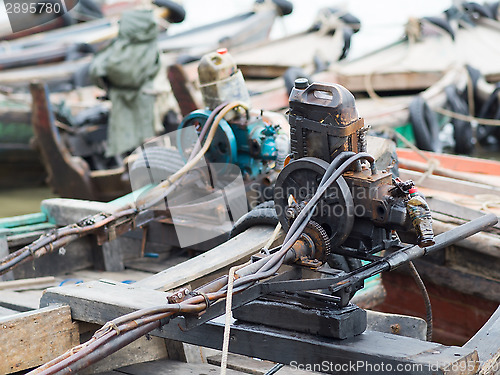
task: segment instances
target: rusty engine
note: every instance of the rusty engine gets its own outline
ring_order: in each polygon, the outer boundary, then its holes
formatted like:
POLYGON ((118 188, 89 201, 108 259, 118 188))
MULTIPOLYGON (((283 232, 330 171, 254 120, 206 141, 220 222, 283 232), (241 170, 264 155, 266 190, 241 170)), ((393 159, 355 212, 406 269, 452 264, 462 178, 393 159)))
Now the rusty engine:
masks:
POLYGON ((303 209, 327 178, 339 169, 343 169, 333 184, 329 185, 312 212, 308 213, 308 223, 303 236, 310 236, 315 246, 323 249, 317 252, 324 259, 309 259, 309 263, 328 261, 330 267, 348 272, 361 266, 361 260, 374 260, 374 254, 401 243, 395 230, 415 228, 419 246, 424 247, 434 244, 430 212, 424 198, 417 192, 412 181, 404 182, 393 176, 389 169, 377 170, 373 159, 366 151, 367 146, 366 135, 368 128, 358 114, 354 97, 348 90, 337 84, 310 84, 305 78, 296 79, 295 86, 290 95, 290 108, 289 115, 291 142, 291 153, 288 162, 277 178, 274 194, 274 208, 283 227, 288 230, 303 209), (361 156, 356 162, 345 165, 345 161, 355 155, 361 156))

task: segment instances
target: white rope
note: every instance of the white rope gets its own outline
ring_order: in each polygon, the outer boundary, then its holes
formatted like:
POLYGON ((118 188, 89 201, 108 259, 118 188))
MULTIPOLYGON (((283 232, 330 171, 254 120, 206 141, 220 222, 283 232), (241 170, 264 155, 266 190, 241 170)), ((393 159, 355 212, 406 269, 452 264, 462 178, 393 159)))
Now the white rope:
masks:
POLYGON ((442 108, 433 108, 434 111, 446 116, 460 120, 466 121, 469 122, 477 122, 478 124, 492 126, 500 126, 500 120, 495 119, 491 119, 479 118, 474 116, 466 115, 455 112, 442 108))
POLYGON ((225 310, 225 322, 223 340, 222 355, 221 364, 221 368, 220 375, 226 375, 227 365, 227 361, 229 345, 230 333, 230 329, 232 318, 232 300, 233 288, 235 273, 238 269, 242 268, 251 263, 249 262, 244 263, 244 264, 236 266, 230 268, 228 278, 227 292, 225 310))
MULTIPOLYGON (((227 292, 225 310, 225 322, 223 340, 222 353, 221 366, 221 370, 220 374, 225 375, 226 373, 230 334, 230 329, 232 318, 232 302, 233 286, 234 282, 235 272, 240 269, 251 263, 250 261, 240 265, 230 268, 228 277, 227 292)), ((275 228, 271 236, 266 244, 263 249, 265 253, 266 252, 273 243, 275 241, 278 234, 281 229, 281 223, 278 223, 275 228)))
POLYGON ((268 255, 269 255, 269 248, 271 247, 277 236, 282 227, 280 222, 278 222, 271 236, 266 244, 263 248, 262 251, 268 255))

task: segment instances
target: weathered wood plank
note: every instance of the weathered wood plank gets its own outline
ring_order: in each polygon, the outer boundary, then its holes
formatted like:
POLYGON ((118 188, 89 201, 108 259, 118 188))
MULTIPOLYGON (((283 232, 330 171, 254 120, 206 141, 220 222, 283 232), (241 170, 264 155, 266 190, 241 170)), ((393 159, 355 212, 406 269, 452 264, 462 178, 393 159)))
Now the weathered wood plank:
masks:
MULTIPOLYGON (((435 189, 444 192, 450 191, 450 186, 453 186, 453 193, 467 195, 469 196, 483 194, 500 195, 500 188, 466 181, 460 181, 441 176, 429 175, 425 179, 419 186, 431 189, 435 189)), ((411 179, 415 181, 419 180, 423 174, 422 172, 400 169, 400 177, 404 180, 411 179)))
MULTIPOLYGON (((448 201, 443 200, 436 197, 426 197, 426 201, 428 202, 429 206, 433 212, 437 212, 441 214, 446 215, 467 221, 470 221, 477 218, 485 215, 485 212, 480 211, 467 207, 448 201)), ((497 223, 492 227, 500 231, 500 223, 497 223)))
POLYGON ((250 228, 243 233, 216 247, 215 248, 177 265, 136 283, 137 287, 154 289, 169 290, 189 283, 194 280, 228 266, 253 254, 259 250, 266 244, 274 229, 268 226, 250 228))
MULTIPOLYGON (((379 364, 383 362, 395 366, 403 364, 415 364, 413 372, 407 373, 422 374, 444 374, 446 367, 455 363, 466 368, 476 369, 477 353, 469 349, 457 347, 448 347, 435 343, 377 332, 369 331, 350 339, 338 340, 248 324, 238 324, 232 326, 231 352, 289 364, 293 361, 304 364, 319 363, 330 360, 332 364, 348 364, 353 361, 363 360, 379 364)), ((160 305, 165 298, 165 294, 159 291, 118 284, 114 285, 105 283, 92 282, 65 287, 48 289, 42 298, 41 305, 46 306, 51 303, 62 303, 70 305, 74 319, 103 324, 107 321, 135 310, 160 305)), ((176 318, 159 330, 152 331, 153 335, 221 350, 224 325, 212 321, 187 331, 182 331, 178 325, 184 325, 183 318, 176 318)), ((448 375, 455 373, 446 371, 448 375)))
POLYGON ((33 259, 25 262, 21 264, 13 270, 14 275, 16 279, 30 278, 51 275, 60 275, 65 273, 90 267, 93 265, 93 259, 92 248, 96 246, 95 240, 91 236, 87 236, 78 239, 64 247, 65 250, 49 253, 42 257, 33 259))
MULTIPOLYGON (((215 375, 219 374, 220 370, 218 367, 210 364, 196 364, 167 360, 161 360, 147 363, 142 363, 120 368, 116 371, 116 375, 120 374, 137 375, 198 375, 202 374, 211 375, 215 375)), ((240 375, 243 373, 241 372, 229 369, 227 371, 227 375, 240 375)))
POLYGON ((14 291, 30 289, 44 289, 50 286, 55 286, 55 278, 52 276, 48 276, 44 277, 34 278, 15 280, 5 281, 0 281, 0 290, 12 290, 14 291))
MULTIPOLYGON (((3 236, 0 236, 0 258, 3 258, 9 255, 9 248, 7 238, 3 236)), ((0 275, 0 281, 3 281, 15 279, 12 271, 10 271, 2 275, 0 275)))
POLYGON ((30 225, 43 223, 47 221, 47 216, 43 213, 39 213, 29 214, 11 217, 5 218, 0 218, 0 228, 14 228, 14 227, 30 225))
POLYGON ((0 236, 9 236, 21 234, 41 231, 45 231, 51 229, 55 227, 53 224, 47 222, 45 223, 40 223, 21 226, 9 228, 0 228, 0 236))
MULTIPOLYGON (((436 265, 424 260, 416 260, 414 262, 420 274, 424 280, 431 280, 434 284, 443 286, 461 292, 466 292, 473 295, 479 296, 490 301, 500 302, 500 290, 498 281, 467 273, 449 267, 436 265)), ((400 272, 404 272, 402 268, 400 272)))
MULTIPOLYGON (((260 375, 264 375, 276 364, 273 362, 260 360, 245 356, 229 353, 227 361, 227 368, 250 374, 260 375)), ((316 372, 304 371, 296 369, 293 369, 289 366, 285 366, 279 370, 279 375, 307 375, 320 375, 316 372)), ((207 362, 220 367, 222 354, 218 354, 207 358, 207 362)))
POLYGON ((77 324, 71 321, 71 312, 68 306, 54 306, 0 319, 0 352, 2 356, 0 363, 0 373, 7 374, 40 365, 58 356, 79 343, 79 336, 77 324))
MULTIPOLYGON (((473 349, 477 351, 481 364, 491 360, 500 352, 500 306, 484 326, 464 345, 464 347, 473 349)), ((500 367, 498 369, 500 372, 500 367)))
POLYGON ((17 314, 20 312, 18 311, 6 308, 0 306, 0 316, 2 316, 3 317, 12 315, 17 314))
MULTIPOLYGON (((138 364, 143 362, 159 360, 167 357, 167 353, 164 339, 157 337, 150 337, 142 336, 142 337, 100 361, 79 372, 80 375, 88 375, 113 370, 120 367, 138 364)), ((118 370, 120 372, 114 372, 117 375, 123 371, 118 370)))
POLYGON ((0 293, 0 306, 14 310, 23 312, 38 309, 41 296, 44 291, 38 290, 33 290, 29 291, 17 292, 9 290, 2 290, 0 293))

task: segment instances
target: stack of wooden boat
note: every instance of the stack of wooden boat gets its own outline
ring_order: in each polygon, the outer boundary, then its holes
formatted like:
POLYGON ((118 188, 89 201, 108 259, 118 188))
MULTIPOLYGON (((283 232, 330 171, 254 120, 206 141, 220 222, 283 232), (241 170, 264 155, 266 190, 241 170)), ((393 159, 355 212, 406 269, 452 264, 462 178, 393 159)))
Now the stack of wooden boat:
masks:
MULTIPOLYGON (((28 354, 20 361, 18 352, 9 350, 7 373, 43 363, 78 343, 74 336, 90 334, 108 319, 110 310, 119 314, 157 301, 159 291, 176 290, 185 285, 195 287, 217 277, 232 265, 241 263, 267 243, 274 227, 255 227, 201 255, 187 260, 187 254, 165 245, 165 238, 174 234, 165 230, 165 224, 152 222, 146 231, 139 229, 102 246, 97 246, 93 238, 86 237, 67 246, 64 252, 54 253, 24 264, 13 271, 16 279, 39 277, 46 278, 0 283, 0 304, 6 314, 12 314, 14 310, 30 312, 3 318, 1 322, 11 327, 2 336, 10 339, 2 344, 9 348, 20 339, 40 346, 47 337, 43 335, 32 336, 31 321, 45 322, 46 334, 51 334, 56 345, 28 354), (60 324, 55 328, 48 323, 55 315, 64 320, 64 330, 60 324), (42 299, 42 309, 37 309, 43 288, 55 285, 63 285, 47 291, 42 299), (53 302, 69 304, 72 309, 47 306, 53 302), (88 267, 109 270, 104 272, 88 271, 88 267), (140 301, 138 305, 131 306, 130 301, 140 301), (121 284, 134 279, 135 284, 121 284), (70 317, 79 321, 77 327, 70 317)), ((434 310, 434 339, 448 345, 463 345, 481 328, 494 312, 500 302, 499 288, 500 230, 497 225, 489 230, 457 243, 436 256, 415 263, 428 289, 434 310)), ((402 177, 419 180, 419 187, 429 198, 436 233, 441 233, 457 225, 482 215, 481 207, 500 214, 500 210, 497 206, 500 195, 500 187, 492 176, 498 173, 500 163, 461 157, 441 157, 427 152, 423 160, 406 150, 397 150, 400 160, 399 171, 402 177), (488 192, 488 201, 482 200, 488 192), (449 193, 451 185, 455 193, 449 193)), ((0 221, 4 243, 12 251, 33 239, 42 231, 66 225, 88 215, 123 205, 123 200, 108 203, 55 199, 42 203, 42 213, 0 221)), ((424 317, 424 306, 415 283, 403 269, 383 275, 384 291, 378 286, 358 301, 365 305, 381 311, 424 317)), ((137 362, 164 358, 167 350, 171 359, 178 359, 185 355, 189 358, 189 346, 176 346, 177 353, 182 353, 181 357, 173 356, 173 342, 139 341, 120 355, 109 358, 92 370, 98 372, 137 362), (143 348, 140 358, 132 353, 138 349, 138 345, 143 348)), ((476 343, 492 335, 498 322, 498 312, 485 327, 485 333, 480 333, 461 349, 453 347, 456 351, 482 347, 476 343)), ((386 149, 384 153, 379 152, 379 157, 387 157, 387 151, 393 150, 390 141, 370 139, 369 143, 377 150, 386 149)), ((392 315, 387 323, 380 323, 378 328, 393 333, 397 332, 394 324, 402 322, 392 315)), ((483 350, 478 357, 480 361, 491 356, 483 350)), ((499 349, 492 342, 489 350, 494 353, 499 349)))
MULTIPOLYGON (((178 249, 173 238, 176 234, 169 221, 155 221, 99 246, 93 236, 81 238, 59 251, 23 264, 8 276, 19 280, 0 282, 0 306, 4 315, 19 311, 34 310, 24 314, 0 319, 4 330, 0 346, 8 352, 0 370, 9 373, 40 365, 79 343, 79 333, 84 340, 110 318, 146 306, 156 306, 164 291, 172 291, 188 285, 194 288, 225 273, 231 266, 242 263, 268 243, 274 227, 256 227, 195 257, 178 249), (17 351, 19 339, 38 349, 27 352, 17 351), (33 335, 31 330, 43 321, 46 335, 33 335), (45 292, 40 303, 43 288, 58 286, 45 292), (54 303, 64 303, 72 308, 50 305, 54 303), (49 335, 54 345, 44 345, 49 335), (49 278, 21 281, 22 278, 49 278), (102 271, 89 271, 91 267, 102 271)), ((461 359, 478 356, 484 373, 499 363, 498 340, 500 317, 500 228, 498 224, 489 230, 463 240, 434 256, 421 259, 415 263, 428 289, 434 309, 434 338, 442 344, 463 346, 450 348, 433 343, 420 343, 417 350, 404 359, 386 358, 415 364, 428 354, 450 353, 461 359)), ((387 165, 397 156, 399 163, 393 166, 403 179, 413 179, 428 198, 437 234, 491 211, 500 216, 500 162, 397 148, 389 139, 369 139, 370 151, 387 165)), ((328 72, 316 75, 318 80, 335 78, 356 92, 400 91, 403 87, 418 91, 427 89, 420 95, 434 107, 442 107, 447 100, 443 89, 453 83, 461 89, 466 88, 471 73, 461 66, 450 71, 445 63, 433 68, 425 67, 420 75, 403 70, 399 60, 421 53, 425 41, 410 41, 411 36, 392 47, 399 50, 404 43, 409 43, 397 57, 398 63, 393 72, 377 52, 352 64, 340 64, 328 72), (382 70, 373 68, 373 61, 386 64, 382 70), (371 70, 362 67, 364 61, 370 61, 371 70)), ((64 199, 46 200, 37 214, 0 220, 0 257, 29 243, 43 233, 73 223, 98 212, 111 212, 134 196, 129 195, 108 203, 64 199)), ((418 289, 404 268, 383 276, 383 289, 379 283, 369 294, 357 298, 364 306, 387 312, 426 316, 418 289)), ((89 371, 107 371, 123 365, 166 357, 185 360, 188 355, 187 345, 156 338, 142 341, 89 371)), ((398 127, 408 122, 411 96, 398 98, 372 98, 367 105, 358 99, 360 115, 377 130, 383 127, 398 127)), ((481 17, 474 28, 461 28, 453 34, 454 43, 471 43, 466 34, 484 40, 495 24, 481 17)), ((38 97, 37 119, 46 129, 52 143, 57 137, 47 98, 38 97)), ((254 98, 254 107, 276 110, 285 107, 281 98, 287 97, 283 89, 254 98)), ((487 81, 476 80, 476 88, 484 88, 484 101, 496 90, 487 81)), ((382 331, 397 334, 400 326, 384 323, 382 331)), ((432 35, 430 45, 435 46, 435 40, 452 40, 452 35, 432 35)), ((309 61, 278 66, 279 73, 293 65, 311 66, 309 61)), ((484 70, 488 78, 496 81, 498 72, 484 70)), ((112 171, 94 173, 97 180, 110 175, 112 171)), ((314 34, 306 33, 299 37, 308 44, 314 34)), ((396 339, 386 334, 379 337, 386 343, 396 339)), ((479 367, 473 367, 457 373, 474 373, 479 367)), ((111 176, 121 181, 124 169, 111 176)), ((330 43, 332 37, 323 35, 320 40, 330 43)), ((255 63, 248 63, 246 67, 249 75, 255 63)), ((238 58, 251 60, 245 51, 238 58)), ((220 325, 213 323, 211 329, 220 331, 220 325)), ((108 180, 102 186, 108 188, 113 187, 108 180)), ((88 178, 87 170, 77 176, 88 178)), ((437 23, 433 19, 422 22, 437 23)), ((108 200, 103 188, 103 199, 108 200)))
MULTIPOLYGON (((452 7, 440 16, 409 20, 404 37, 398 41, 366 55, 352 59, 346 59, 330 65, 328 70, 312 75, 311 79, 320 82, 334 82, 342 84, 355 94, 360 112, 376 133, 388 128, 396 128, 420 148, 432 151, 448 150, 464 154, 474 154, 476 145, 498 147, 498 139, 495 127, 499 125, 498 92, 495 85, 500 79, 500 73, 496 64, 499 50, 491 41, 498 39, 500 29, 498 3, 482 5, 468 2, 452 7)), ((286 108, 288 95, 282 80, 262 85, 250 86, 258 94, 253 97, 254 105, 270 110, 282 110, 286 108)))

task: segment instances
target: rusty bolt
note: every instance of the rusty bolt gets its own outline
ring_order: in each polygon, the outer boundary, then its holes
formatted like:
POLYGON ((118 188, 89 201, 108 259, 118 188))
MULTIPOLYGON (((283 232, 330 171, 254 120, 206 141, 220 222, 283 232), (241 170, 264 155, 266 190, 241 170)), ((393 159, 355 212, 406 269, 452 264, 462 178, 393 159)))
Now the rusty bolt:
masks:
POLYGON ((394 334, 398 334, 400 333, 400 329, 401 329, 400 325, 396 323, 397 324, 393 324, 389 327, 391 328, 391 332, 394 334))
POLYGON ((297 214, 296 208, 290 207, 288 209, 287 207, 285 214, 288 219, 292 220, 296 218, 297 214))
POLYGON ((190 292, 191 291, 187 288, 183 288, 175 292, 169 293, 168 292, 166 297, 168 302, 172 304, 177 303, 178 303, 184 300, 184 299, 190 292))

